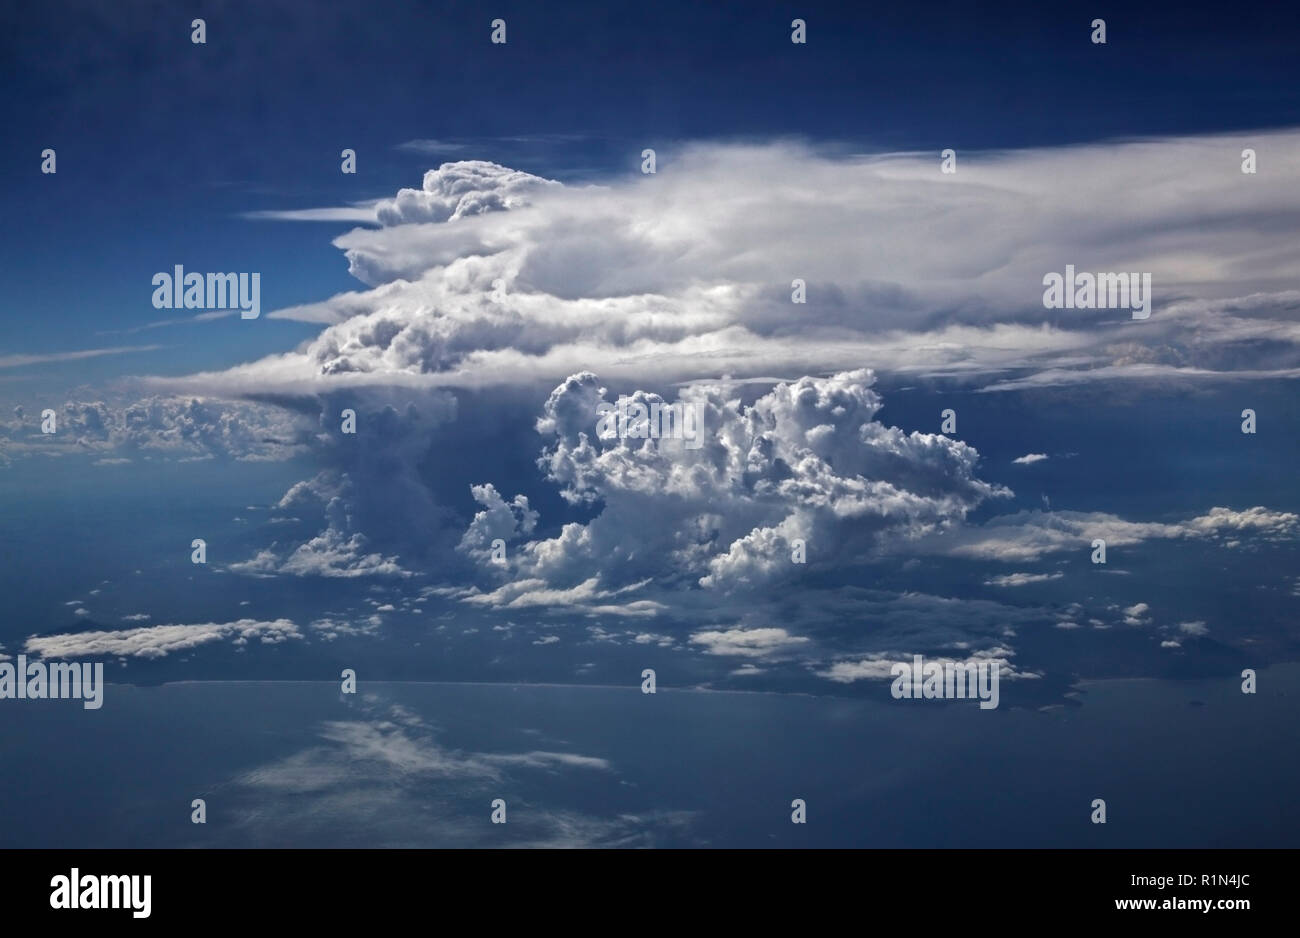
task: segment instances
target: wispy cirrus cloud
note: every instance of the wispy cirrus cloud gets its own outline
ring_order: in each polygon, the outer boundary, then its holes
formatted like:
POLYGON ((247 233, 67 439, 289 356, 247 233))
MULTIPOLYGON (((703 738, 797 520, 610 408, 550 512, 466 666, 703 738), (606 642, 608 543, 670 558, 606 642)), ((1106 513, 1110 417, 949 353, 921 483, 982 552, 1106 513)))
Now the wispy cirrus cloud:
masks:
POLYGON ((346 206, 275 210, 258 210, 242 213, 240 217, 253 220, 320 222, 345 223, 377 223, 375 207, 381 200, 372 200, 352 203, 346 206))
POLYGON ((126 346, 47 353, 0 355, 0 368, 15 368, 38 364, 50 364, 83 360, 107 356, 148 352, 165 348, 161 345, 146 345, 142 346, 126 346))

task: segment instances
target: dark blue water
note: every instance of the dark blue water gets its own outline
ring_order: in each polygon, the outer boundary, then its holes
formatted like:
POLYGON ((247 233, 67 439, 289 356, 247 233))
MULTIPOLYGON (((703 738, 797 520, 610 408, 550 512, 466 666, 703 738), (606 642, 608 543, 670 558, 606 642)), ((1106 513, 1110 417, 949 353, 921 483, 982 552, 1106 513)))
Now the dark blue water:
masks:
POLYGON ((0 801, 5 807, 0 846, 82 847, 243 846, 293 847, 440 846, 1282 847, 1300 840, 1300 760, 1295 743, 1300 697, 1300 665, 1281 665, 1260 673, 1260 693, 1243 696, 1237 681, 1111 681, 1087 685, 1078 707, 988 710, 929 702, 663 690, 652 696, 625 688, 438 684, 365 684, 355 697, 325 683, 194 683, 145 688, 109 685, 102 711, 85 711, 74 701, 0 701, 0 801), (1108 823, 1094 826, 1089 819, 1093 798, 1107 800, 1108 823), (206 799, 207 825, 190 823, 192 799, 206 799), (790 803, 806 800, 808 824, 792 825, 790 803), (506 824, 491 824, 491 802, 506 800, 506 824))

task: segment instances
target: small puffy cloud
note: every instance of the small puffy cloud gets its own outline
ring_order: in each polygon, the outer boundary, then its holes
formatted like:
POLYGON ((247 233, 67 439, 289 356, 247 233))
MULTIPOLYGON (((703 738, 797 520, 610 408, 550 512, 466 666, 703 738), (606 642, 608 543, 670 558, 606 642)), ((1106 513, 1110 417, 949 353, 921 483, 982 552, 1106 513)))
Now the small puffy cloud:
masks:
MULTIPOLYGON (((912 667, 912 657, 893 656, 870 656, 857 660, 836 661, 826 670, 818 672, 818 676, 836 683, 847 684, 862 680, 891 680, 893 667, 900 664, 912 667)), ((974 652, 966 660, 948 657, 925 657, 925 664, 934 663, 945 669, 950 665, 963 666, 972 664, 995 663, 999 669, 999 680, 1032 679, 1041 679, 1042 675, 1037 672, 1016 670, 1008 659, 1015 654, 1008 648, 998 646, 974 652)))
POLYGON ((278 555, 273 548, 259 550, 250 560, 229 564, 226 569, 234 573, 265 577, 280 574, 308 577, 349 578, 372 576, 406 577, 412 575, 400 565, 397 558, 366 550, 366 537, 359 533, 347 535, 332 526, 284 555, 278 555))
POLYGON ((399 558, 408 552, 417 555, 441 543, 444 512, 420 474, 419 463, 431 444, 433 430, 447 414, 420 415, 412 405, 402 414, 389 406, 369 416, 365 446, 327 447, 321 455, 344 468, 323 470, 311 479, 293 484, 275 507, 305 515, 319 510, 325 527, 315 537, 295 546, 272 545, 256 551, 250 559, 228 565, 228 571, 258 577, 285 575, 339 578, 412 576, 412 571, 399 558))
POLYGON ((1223 507, 1212 508, 1207 514, 1187 521, 1185 526, 1191 531, 1204 536, 1223 536, 1225 532, 1248 533, 1270 540, 1279 540, 1295 536, 1300 528, 1300 516, 1293 513, 1273 511, 1261 506, 1243 510, 1235 510, 1223 507))
POLYGON ((1144 602, 1139 602, 1122 610, 1125 624, 1132 626, 1139 626, 1149 624, 1150 618, 1148 615, 1150 608, 1148 604, 1144 602))
POLYGON ((468 604, 510 609, 520 609, 531 607, 561 606, 576 610, 635 616, 653 616, 662 606, 647 600, 628 602, 609 602, 615 598, 636 590, 645 585, 644 581, 614 590, 600 589, 598 577, 591 577, 569 588, 560 589, 550 588, 542 579, 527 579, 510 582, 491 592, 459 591, 460 599, 468 604))
POLYGON ((735 628, 723 631, 707 630, 696 632, 690 638, 691 643, 703 646, 708 654, 753 657, 764 657, 788 650, 792 647, 810 642, 808 638, 790 635, 784 628, 771 627, 767 628, 735 628))
POLYGON ((995 576, 985 581, 985 585, 1004 587, 1015 587, 1038 583, 1047 582, 1062 578, 1064 574, 1060 572, 1046 573, 1038 573, 1018 572, 1016 573, 995 576))
POLYGON ((1049 458, 1046 454, 1036 453, 1030 453, 1012 460, 1013 464, 1024 465, 1029 465, 1046 460, 1049 458))
POLYGON ((499 539, 507 543, 532 533, 536 525, 538 513, 530 509, 527 497, 520 495, 507 504, 491 483, 471 487, 472 497, 486 509, 477 513, 462 538, 460 549, 481 562, 491 562, 492 542, 499 539))
POLYGON ((885 680, 891 677, 893 667, 899 663, 907 663, 896 657, 869 657, 854 661, 837 661, 818 676, 839 683, 852 683, 859 680, 885 680))
POLYGON ((330 616, 311 622, 309 626, 313 634, 326 641, 333 641, 340 637, 370 635, 375 633, 382 622, 377 616, 366 619, 353 620, 330 616))
POLYGON ((674 643, 674 639, 670 636, 662 634, 643 632, 635 635, 632 640, 636 644, 646 645, 653 644, 663 648, 672 647, 674 643))

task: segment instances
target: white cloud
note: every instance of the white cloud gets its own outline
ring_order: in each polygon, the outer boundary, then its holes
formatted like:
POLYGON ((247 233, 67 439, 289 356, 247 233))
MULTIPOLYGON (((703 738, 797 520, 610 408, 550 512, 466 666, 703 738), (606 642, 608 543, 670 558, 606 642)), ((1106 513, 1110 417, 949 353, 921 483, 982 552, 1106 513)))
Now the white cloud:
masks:
POLYGON ((792 143, 688 146, 674 159, 673 172, 574 188, 481 160, 444 164, 374 209, 382 227, 354 230, 336 239, 356 276, 374 289, 280 312, 331 326, 302 349, 221 373, 161 380, 159 386, 231 394, 321 390, 370 384, 473 387, 549 383, 588 368, 612 380, 664 383, 719 376, 798 375, 849 369, 867 360, 880 371, 997 377, 999 389, 1097 380, 1254 378, 1300 374, 1300 328, 1290 316, 1300 249, 1275 235, 1300 226, 1300 132, 1285 131, 970 154, 958 175, 938 174, 932 154, 846 156, 792 143), (1067 264, 1086 270, 1139 270, 1153 273, 1155 313, 1140 325, 1106 310, 1049 315, 1042 305, 1042 276, 1067 264), (1246 187, 1223 166, 1223 153, 1267 145, 1271 168, 1246 187), (799 308, 800 330, 789 329, 790 279, 797 272, 815 300, 799 308), (946 238, 944 252, 932 251, 936 231, 970 233, 946 238), (1247 221, 1269 217, 1269 231, 1247 221))
POLYGON ((1146 602, 1141 602, 1123 609, 1124 620, 1125 624, 1132 626, 1140 626, 1149 624, 1150 618, 1148 615, 1150 608, 1146 602))
MULTIPOLYGON (((491 485, 475 487, 475 496, 484 507, 462 539, 461 550, 478 559, 482 570, 510 580, 493 591, 467 596, 465 602, 509 607, 589 603, 638 589, 652 581, 659 590, 699 586, 724 591, 796 576, 795 542, 802 539, 822 565, 848 565, 879 550, 884 539, 909 540, 957 521, 983 500, 1010 493, 975 478, 976 450, 940 434, 906 433, 874 419, 882 403, 871 387, 875 376, 863 370, 779 385, 745 408, 724 385, 695 385, 689 392, 703 416, 698 449, 676 439, 601 438, 597 433, 597 406, 606 395, 594 374, 576 374, 552 391, 537 426, 547 443, 539 463, 571 504, 603 504, 600 514, 587 523, 568 523, 553 537, 534 541, 526 537, 538 520, 524 499, 506 503, 491 485), (505 565, 483 562, 492 536, 512 543, 505 565)), ((637 391, 629 399, 649 405, 663 400, 658 395, 637 391)))
MULTIPOLYGON (((836 683, 847 684, 862 680, 890 680, 892 668, 897 664, 912 665, 912 658, 899 655, 887 656, 871 656, 857 660, 836 661, 826 670, 818 672, 818 676, 836 683)), ((1028 679, 1040 679, 1042 675, 1035 672, 1016 670, 1008 660, 1015 653, 1004 647, 995 647, 974 653, 964 660, 947 657, 926 657, 926 663, 933 662, 946 669, 950 665, 964 665, 994 662, 999 668, 999 680, 1028 679)))
POLYGON ((656 603, 644 600, 620 603, 601 602, 632 592, 645 585, 645 581, 610 590, 599 588, 599 577, 590 577, 572 587, 563 589, 549 588, 546 581, 537 578, 512 581, 490 592, 482 593, 472 590, 460 590, 460 598, 467 604, 512 609, 532 607, 562 606, 574 611, 585 611, 636 616, 652 616, 663 607, 656 603))
POLYGON ((1036 583, 1047 582, 1062 578, 1064 574, 1059 572, 1037 574, 1025 572, 1019 572, 1010 574, 995 576, 985 581, 985 585, 990 585, 1004 587, 1016 587, 1036 583))
POLYGON ((489 764, 552 770, 558 768, 580 768, 603 771, 609 771, 612 767, 610 762, 606 759, 570 753, 539 751, 532 751, 527 753, 513 754, 485 754, 480 757, 489 764))
MULTIPOLYGON (((520 752, 468 752, 441 745, 432 728, 416 713, 366 697, 358 701, 359 718, 325 723, 312 744, 290 755, 244 772, 223 787, 228 795, 225 809, 241 839, 269 845, 297 838, 337 838, 340 830, 366 830, 369 842, 402 848, 429 844, 476 847, 486 845, 483 823, 464 816, 468 803, 487 803, 502 791, 519 791, 527 773, 616 773, 606 758, 578 753, 535 750, 520 752)), ((658 812, 644 817, 624 812, 609 818, 536 807, 517 811, 512 800, 509 824, 491 832, 497 845, 552 848, 653 846, 668 831, 685 832, 692 816, 685 812, 658 812)))
MULTIPOLYGON (((988 390, 1148 378, 1247 380, 1300 372, 1300 325, 1293 321, 1300 246, 1249 221, 1267 216, 1279 231, 1300 228, 1300 132, 1252 135, 1250 146, 1269 145, 1271 171, 1246 187, 1221 162, 1242 141, 1224 136, 970 155, 957 177, 937 174, 932 154, 849 157, 794 144, 687 147, 669 172, 576 188, 485 162, 447 163, 373 209, 379 227, 353 230, 334 240, 365 288, 268 314, 324 326, 299 348, 212 374, 144 379, 144 386, 199 396, 197 416, 179 398, 154 398, 137 445, 248 459, 311 451, 328 469, 287 493, 280 507, 322 509, 321 533, 302 544, 272 544, 228 569, 252 575, 404 576, 448 517, 420 468, 439 446, 455 446, 459 400, 475 399, 479 420, 540 410, 541 471, 585 520, 544 528, 534 501, 476 476, 477 515, 454 532, 476 584, 450 594, 470 606, 640 620, 689 613, 702 649, 745 648, 720 636, 761 634, 771 624, 737 610, 752 589, 892 555, 925 554, 1026 564, 1057 552, 1084 551, 1099 536, 1113 549, 1157 539, 1208 538, 1229 550, 1246 539, 1293 538, 1298 516, 1265 508, 1218 508, 1183 521, 1132 521, 1100 512, 1021 512, 968 526, 968 514, 1009 491, 979 478, 977 451, 958 440, 886 426, 868 362, 883 371, 997 381, 988 390), (1157 291, 1153 318, 1139 324, 1103 310, 1047 314, 1041 303, 1041 275, 1069 263, 1088 270, 1152 270, 1157 291), (704 409, 704 443, 596 439, 594 407, 608 395, 600 380, 644 403, 681 381, 680 395, 704 409), (358 402, 365 446, 339 444, 337 411, 358 402), (246 415, 221 398, 281 401, 284 413, 246 415), (810 303, 791 306, 789 278, 807 280, 810 303), (511 545, 503 568, 485 562, 496 537, 511 545), (424 540, 395 546, 391 534, 402 525, 424 540), (790 562, 796 540, 808 548, 807 568, 790 562), (951 234, 936 253, 935 232, 951 234)), ((69 405, 85 446, 131 445, 130 423, 93 402, 69 405)), ((985 606, 968 615, 940 607, 961 624, 916 625, 909 610, 895 610, 909 640, 947 630, 955 641, 988 635, 985 606)), ((1060 573, 1009 573, 985 581, 1006 588, 1058 579, 1060 573)), ((912 650, 904 642, 854 653, 912 650)), ((1014 462, 1027 466, 1047 456, 1030 452, 1014 462)))
MULTIPOLYGON (((39 420, 26 418, 21 411, 14 422, 0 425, 0 438, 9 437, 13 452, 53 452, 71 449, 91 454, 117 452, 145 456, 162 456, 180 459, 218 457, 252 461, 281 460, 307 452, 311 432, 300 415, 270 405, 192 397, 131 396, 128 392, 112 402, 104 400, 68 400, 57 410, 58 433, 42 434, 39 420)), ((101 464, 122 463, 124 458, 101 458, 101 464)))
POLYGON ((443 165, 426 173, 421 190, 402 189, 394 199, 380 202, 376 207, 376 218, 385 226, 419 223, 455 221, 472 215, 527 206, 534 195, 547 187, 559 187, 559 183, 485 161, 460 161, 443 165))
POLYGON ((263 210, 243 213, 241 217, 257 220, 329 222, 378 223, 376 208, 378 200, 345 206, 288 210, 263 210))
POLYGON ((365 619, 351 620, 330 616, 311 622, 310 627, 312 632, 326 641, 333 641, 342 636, 357 636, 374 634, 383 621, 376 616, 365 619))
POLYGON ((706 630, 693 633, 689 641, 703 646, 708 654, 754 657, 764 657, 779 653, 810 640, 804 637, 791 635, 783 628, 772 627, 768 628, 735 628, 724 631, 706 630))
POLYGON ((1226 548, 1234 546, 1224 535, 1230 532, 1247 532, 1260 539, 1279 540, 1295 537, 1300 530, 1300 516, 1256 506, 1242 511, 1217 506, 1204 515, 1173 523, 1129 521, 1107 513, 1025 511, 996 517, 981 525, 955 529, 926 539, 916 547, 919 551, 967 558, 1015 562, 1036 560, 1048 554, 1089 548, 1094 539, 1105 539, 1108 549, 1129 546, 1153 539, 1203 538, 1216 541, 1226 548))
POLYGON ((287 640, 301 638, 301 633, 292 621, 284 619, 268 621, 242 619, 234 622, 184 625, 157 625, 114 631, 96 631, 32 637, 25 642, 25 652, 47 658, 116 657, 162 658, 172 653, 190 650, 201 645, 228 639, 239 645, 255 640, 265 644, 277 644, 287 640))
POLYGON ((842 661, 836 662, 819 676, 838 683, 850 683, 860 680, 885 680, 891 678, 891 670, 896 663, 908 663, 899 657, 871 657, 853 661, 842 661))
POLYGON ((229 564, 226 569, 233 573, 264 576, 282 574, 309 577, 350 578, 366 576, 390 576, 403 577, 412 575, 400 565, 396 557, 365 551, 366 537, 359 533, 347 535, 332 526, 281 557, 272 549, 259 550, 250 560, 229 564))

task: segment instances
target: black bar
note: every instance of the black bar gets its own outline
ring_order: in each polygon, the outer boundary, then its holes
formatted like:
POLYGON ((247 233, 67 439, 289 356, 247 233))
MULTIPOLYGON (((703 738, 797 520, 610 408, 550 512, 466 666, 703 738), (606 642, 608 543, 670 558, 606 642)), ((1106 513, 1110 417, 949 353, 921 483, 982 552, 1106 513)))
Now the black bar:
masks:
POLYGON ((676 929, 701 917, 732 925, 811 922, 842 913, 859 926, 873 930, 886 923, 941 926, 976 921, 1001 924, 1032 913, 1042 922, 1097 921, 1186 924, 1193 918, 1230 926, 1255 912, 1277 917, 1293 910, 1290 884, 1296 850, 1076 850, 756 851, 710 850, 606 851, 268 850, 190 851, 54 850, 5 852, 9 872, 0 888, 6 922, 116 923, 130 927, 231 924, 373 928, 390 920, 434 914, 430 927, 475 922, 495 930, 508 921, 532 927, 622 928, 637 924, 676 929), (148 917, 136 917, 126 892, 117 909, 51 908, 55 877, 69 877, 74 868, 83 887, 88 876, 150 876, 148 917), (1176 903, 1245 901, 1249 907, 1200 909, 1176 903), (1117 908, 1125 900, 1156 900, 1153 909, 1117 908))

